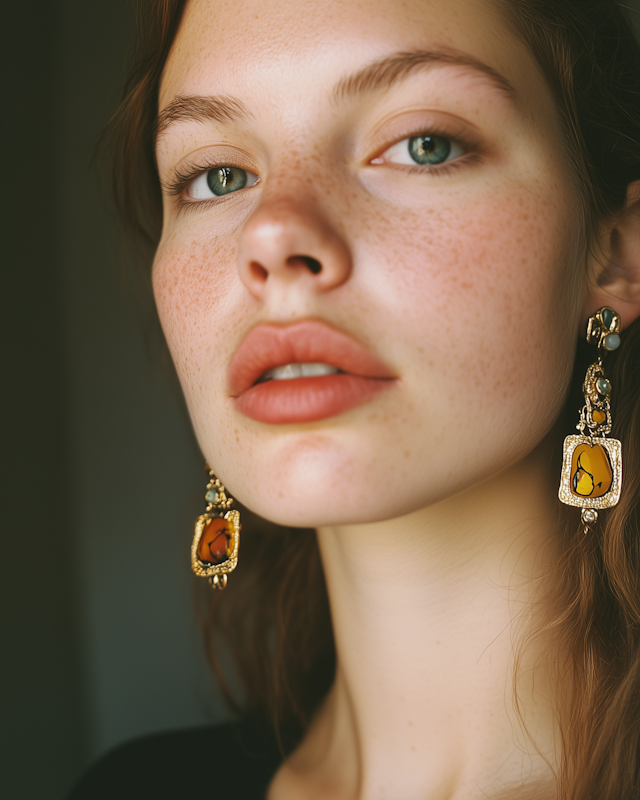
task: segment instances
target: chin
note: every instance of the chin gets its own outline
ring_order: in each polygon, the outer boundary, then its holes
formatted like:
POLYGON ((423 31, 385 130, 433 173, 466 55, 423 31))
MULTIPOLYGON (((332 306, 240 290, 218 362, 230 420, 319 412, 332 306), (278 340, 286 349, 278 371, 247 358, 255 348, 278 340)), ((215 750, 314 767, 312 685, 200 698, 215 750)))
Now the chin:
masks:
POLYGON ((307 432, 301 436, 299 431, 265 441, 248 448, 251 456, 226 461, 212 454, 212 463, 217 465, 226 485, 239 502, 258 515, 275 523, 287 526, 312 528, 344 524, 355 524, 377 521, 404 513, 407 503, 398 500, 397 486, 386 489, 388 478, 388 464, 384 463, 368 437, 349 435, 343 428, 337 437, 327 432, 307 432))
POLYGON ((261 517, 279 525, 290 527, 317 528, 364 524, 382 521, 400 516, 407 512, 398 511, 396 507, 380 501, 374 497, 355 500, 342 496, 332 500, 327 505, 327 498, 310 495, 307 497, 284 500, 280 497, 280 502, 275 502, 270 498, 249 498, 245 505, 261 517))
POLYGON ((399 471, 390 474, 388 464, 371 465, 369 459, 330 459, 312 458, 306 453, 306 457, 286 467, 274 467, 271 471, 256 469, 252 476, 235 476, 228 472, 228 481, 235 497, 246 507, 263 518, 282 526, 314 528, 373 523, 404 516, 438 502, 451 493, 466 488, 462 486, 451 487, 434 476, 431 482, 422 469, 421 480, 410 481, 399 471))

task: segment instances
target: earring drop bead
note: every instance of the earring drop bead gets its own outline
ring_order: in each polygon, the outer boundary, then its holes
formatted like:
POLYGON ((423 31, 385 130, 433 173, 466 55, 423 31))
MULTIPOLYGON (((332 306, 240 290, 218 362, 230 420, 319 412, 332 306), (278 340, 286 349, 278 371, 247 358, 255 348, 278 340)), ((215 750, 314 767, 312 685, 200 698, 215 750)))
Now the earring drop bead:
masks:
POLYGON ((598 512, 594 509, 585 508, 582 512, 582 521, 584 525, 594 524, 598 518, 598 512))
POLYGON ((605 337, 604 342, 604 348, 609 351, 616 350, 620 345, 620 337, 615 333, 610 333, 605 337))

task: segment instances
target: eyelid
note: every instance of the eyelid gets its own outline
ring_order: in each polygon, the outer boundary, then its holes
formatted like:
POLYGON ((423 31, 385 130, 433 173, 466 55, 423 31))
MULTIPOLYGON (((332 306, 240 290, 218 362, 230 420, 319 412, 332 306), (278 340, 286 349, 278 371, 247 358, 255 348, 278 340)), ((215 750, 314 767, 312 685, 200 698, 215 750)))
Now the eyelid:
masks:
POLYGON ((486 132, 466 116, 462 116, 444 108, 431 108, 418 101, 415 106, 394 109, 380 118, 371 120, 371 126, 368 131, 364 129, 363 146, 360 163, 378 165, 379 161, 390 148, 406 139, 427 135, 437 136, 447 139, 461 147, 469 154, 485 155, 489 143, 486 132))

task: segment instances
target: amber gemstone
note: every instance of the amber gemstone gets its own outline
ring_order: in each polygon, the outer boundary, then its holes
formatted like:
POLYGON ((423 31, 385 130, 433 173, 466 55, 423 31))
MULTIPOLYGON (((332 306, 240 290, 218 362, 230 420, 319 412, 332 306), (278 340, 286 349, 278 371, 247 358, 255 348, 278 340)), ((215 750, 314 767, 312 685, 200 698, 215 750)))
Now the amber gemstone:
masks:
POLYGON ((606 413, 597 409, 592 412, 592 416, 594 423, 601 424, 605 422, 607 418, 606 413))
POLYGON ((572 458, 571 484, 573 494, 579 497, 590 497, 595 498, 604 496, 611 488, 613 480, 613 471, 607 450, 601 445, 590 445, 584 442, 575 448, 572 458))
POLYGON ((220 564, 227 560, 229 556, 229 552, 231 536, 231 526, 228 520, 221 518, 213 518, 206 525, 198 544, 197 553, 198 557, 202 562, 212 564, 220 564))

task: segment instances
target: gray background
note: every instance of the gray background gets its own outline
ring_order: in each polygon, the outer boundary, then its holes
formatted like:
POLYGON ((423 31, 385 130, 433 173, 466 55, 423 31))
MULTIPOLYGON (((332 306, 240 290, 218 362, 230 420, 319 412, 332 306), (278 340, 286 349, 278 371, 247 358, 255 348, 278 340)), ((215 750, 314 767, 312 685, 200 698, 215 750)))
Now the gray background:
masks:
POLYGON ((91 163, 99 132, 117 105, 125 60, 134 29, 129 0, 79 0, 22 2, 3 9, 4 149, 3 213, 5 252, 3 267, 3 487, 5 512, 0 563, 2 630, 0 733, 0 796, 9 800, 59 800, 90 760, 114 744, 142 733, 220 720, 224 712, 202 656, 200 637, 192 609, 192 581, 188 560, 193 518, 203 510, 205 475, 179 395, 163 369, 126 275, 119 231, 98 167, 91 163))
POLYGON ((148 332, 124 275, 119 234, 107 194, 91 161, 98 133, 115 108, 134 21, 128 0, 19 0, 3 7, 3 258, 2 282, 3 518, 0 576, 1 649, 0 795, 8 800, 60 800, 88 762, 113 744, 147 732, 220 720, 225 712, 205 666, 192 608, 192 585, 187 558, 193 518, 201 511, 204 482, 202 464, 179 396, 147 344, 148 332))

